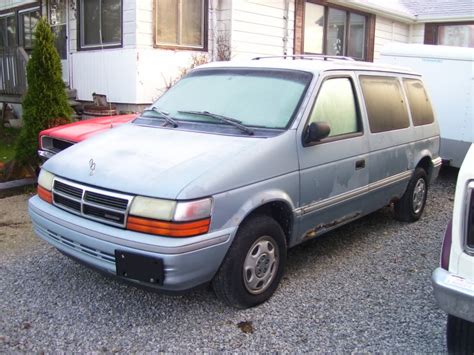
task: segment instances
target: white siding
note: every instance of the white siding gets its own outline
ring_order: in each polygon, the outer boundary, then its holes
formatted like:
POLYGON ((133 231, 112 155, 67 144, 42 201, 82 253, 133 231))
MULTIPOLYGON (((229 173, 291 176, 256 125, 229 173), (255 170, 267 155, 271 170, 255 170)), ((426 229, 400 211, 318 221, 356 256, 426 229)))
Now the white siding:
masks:
POLYGON ((37 1, 33 0, 0 0, 0 11, 8 9, 13 8, 31 3, 35 4, 34 3, 37 1))
POLYGON ((380 54, 381 48, 387 43, 397 42, 402 43, 408 43, 410 34, 409 25, 404 23, 378 16, 377 15, 376 20, 375 32, 374 55, 374 59, 378 58, 380 54))
POLYGON ((232 5, 231 21, 232 31, 232 58, 247 58, 259 55, 283 55, 285 51, 285 39, 286 41, 286 50, 287 54, 293 54, 294 20, 294 0, 289 1, 289 10, 287 15, 285 8, 286 0, 233 0, 232 5))
POLYGON ((410 36, 409 43, 423 44, 424 42, 424 34, 425 28, 424 24, 416 24, 410 26, 410 36))
POLYGON ((124 103, 137 103, 135 84, 137 79, 137 62, 136 50, 132 49, 107 49, 109 50, 82 51, 76 52, 72 57, 72 73, 73 83, 72 87, 77 90, 77 97, 79 100, 92 101, 92 93, 106 94, 109 102, 124 103))

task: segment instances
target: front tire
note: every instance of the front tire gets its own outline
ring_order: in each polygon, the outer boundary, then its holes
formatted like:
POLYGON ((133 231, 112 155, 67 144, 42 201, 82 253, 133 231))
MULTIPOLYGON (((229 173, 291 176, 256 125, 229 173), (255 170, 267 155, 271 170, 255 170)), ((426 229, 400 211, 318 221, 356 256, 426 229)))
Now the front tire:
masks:
POLYGON ((286 260, 286 243, 285 236, 280 225, 273 219, 266 215, 256 215, 243 222, 220 268, 212 282, 214 291, 219 298, 231 306, 242 309, 252 307, 262 303, 271 297, 277 288, 283 274, 286 260))
POLYGON ((409 222, 413 222, 419 220, 425 207, 428 191, 428 181, 426 171, 422 168, 416 168, 414 174, 409 182, 406 190, 401 199, 394 203, 394 208, 395 218, 400 221, 409 222))
POLYGON ((448 352, 451 354, 474 354, 474 323, 469 322, 463 319, 450 315, 448 315, 447 328, 447 342, 448 352))

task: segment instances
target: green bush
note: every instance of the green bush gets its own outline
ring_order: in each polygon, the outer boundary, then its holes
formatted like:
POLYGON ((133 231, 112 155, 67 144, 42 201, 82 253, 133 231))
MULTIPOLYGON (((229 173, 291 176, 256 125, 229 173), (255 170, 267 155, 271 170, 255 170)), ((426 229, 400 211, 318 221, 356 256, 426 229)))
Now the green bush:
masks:
POLYGON ((23 127, 16 145, 15 159, 22 165, 36 165, 38 161, 37 155, 38 143, 38 135, 41 130, 51 127, 59 119, 64 122, 70 122, 72 110, 69 105, 62 77, 61 61, 58 53, 54 45, 54 36, 49 25, 43 17, 38 23, 34 34, 35 38, 31 55, 27 65, 27 76, 28 88, 23 103, 23 127))

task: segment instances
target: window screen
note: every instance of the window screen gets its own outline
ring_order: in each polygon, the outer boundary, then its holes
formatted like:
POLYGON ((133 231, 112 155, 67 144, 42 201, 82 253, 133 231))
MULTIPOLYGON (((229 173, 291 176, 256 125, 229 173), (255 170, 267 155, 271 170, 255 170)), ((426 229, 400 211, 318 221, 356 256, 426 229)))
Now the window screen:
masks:
POLYGON ((310 122, 325 122, 329 124, 330 128, 330 137, 345 134, 353 133, 358 131, 358 119, 356 103, 350 79, 348 78, 333 78, 325 81, 320 90, 310 117, 310 122))
POLYGON ((405 79, 403 80, 410 108, 412 118, 414 126, 424 125, 433 123, 434 119, 433 111, 429 99, 421 81, 413 79, 405 79))
POLYGON ((406 128, 409 127, 409 119, 407 109, 403 97, 400 85, 397 78, 390 77, 368 76, 360 76, 360 81, 364 97, 371 132, 375 133, 406 128))

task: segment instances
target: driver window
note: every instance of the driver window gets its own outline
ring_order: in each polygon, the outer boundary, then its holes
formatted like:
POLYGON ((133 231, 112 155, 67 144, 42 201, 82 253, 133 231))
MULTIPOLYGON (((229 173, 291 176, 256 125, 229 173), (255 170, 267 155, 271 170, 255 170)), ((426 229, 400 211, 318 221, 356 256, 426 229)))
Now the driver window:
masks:
POLYGON ((329 137, 358 132, 358 119, 356 104, 352 86, 349 78, 335 78, 324 81, 317 98, 311 114, 309 123, 316 122, 325 122, 329 124, 330 128, 330 132, 329 137))

